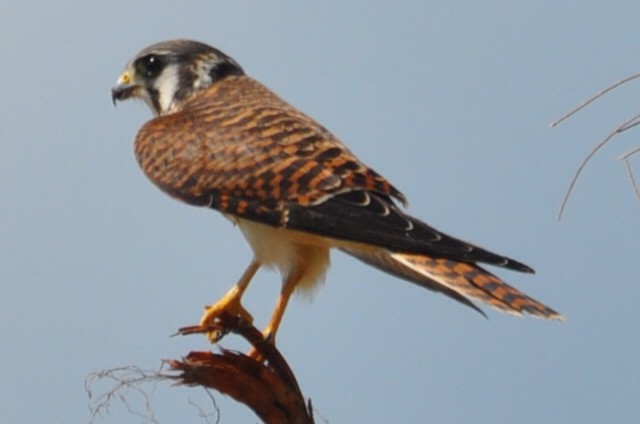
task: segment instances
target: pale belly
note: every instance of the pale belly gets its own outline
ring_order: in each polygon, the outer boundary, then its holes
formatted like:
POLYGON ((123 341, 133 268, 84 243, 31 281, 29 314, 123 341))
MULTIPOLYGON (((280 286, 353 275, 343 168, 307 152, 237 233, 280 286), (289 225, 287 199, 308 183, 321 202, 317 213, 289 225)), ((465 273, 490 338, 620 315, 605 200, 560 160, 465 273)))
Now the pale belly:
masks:
POLYGON ((300 279, 295 289, 312 292, 316 286, 324 281, 325 275, 330 263, 330 249, 337 246, 329 239, 296 231, 273 227, 247 220, 230 218, 237 224, 253 250, 256 259, 263 265, 278 269, 284 280, 291 277, 300 279))

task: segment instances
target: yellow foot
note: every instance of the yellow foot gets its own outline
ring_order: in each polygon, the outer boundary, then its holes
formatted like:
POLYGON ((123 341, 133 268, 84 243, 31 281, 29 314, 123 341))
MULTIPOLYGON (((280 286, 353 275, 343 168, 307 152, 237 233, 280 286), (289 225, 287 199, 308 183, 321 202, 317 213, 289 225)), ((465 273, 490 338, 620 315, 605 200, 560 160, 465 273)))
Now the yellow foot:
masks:
POLYGON ((253 318, 249 312, 241 305, 239 296, 235 296, 234 293, 229 293, 213 306, 207 306, 199 325, 180 328, 177 333, 184 335, 199 333, 204 333, 211 343, 215 343, 224 337, 228 331, 221 317, 225 315, 229 317, 238 318, 249 325, 253 324, 253 318))
POLYGON ((226 297, 213 306, 207 306, 204 314, 200 322, 200 327, 206 330, 206 334, 211 343, 217 343, 226 333, 224 326, 221 326, 220 317, 223 314, 227 314, 233 317, 237 317, 250 326, 253 322, 253 317, 241 304, 239 299, 237 298, 227 301, 226 297))

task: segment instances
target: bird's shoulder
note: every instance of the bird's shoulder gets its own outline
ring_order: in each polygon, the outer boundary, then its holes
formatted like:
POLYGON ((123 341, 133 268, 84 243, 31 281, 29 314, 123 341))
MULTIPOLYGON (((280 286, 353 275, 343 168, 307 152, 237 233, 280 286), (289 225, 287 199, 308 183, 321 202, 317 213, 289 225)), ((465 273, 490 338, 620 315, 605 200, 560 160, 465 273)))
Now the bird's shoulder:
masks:
POLYGON ((137 158, 145 173, 160 186, 193 197, 205 196, 214 190, 232 197, 254 200, 275 200, 296 202, 304 206, 324 201, 333 194, 353 190, 369 190, 404 201, 402 194, 382 176, 360 161, 339 139, 317 122, 285 101, 259 82, 247 76, 231 76, 202 91, 186 101, 176 113, 154 119, 145 124, 137 135, 135 149, 137 158))

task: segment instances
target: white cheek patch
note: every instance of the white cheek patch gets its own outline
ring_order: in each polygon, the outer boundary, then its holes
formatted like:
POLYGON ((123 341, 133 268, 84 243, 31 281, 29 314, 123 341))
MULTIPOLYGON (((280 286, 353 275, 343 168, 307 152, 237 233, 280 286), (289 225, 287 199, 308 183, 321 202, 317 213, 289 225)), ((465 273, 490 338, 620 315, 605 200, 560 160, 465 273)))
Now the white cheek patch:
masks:
POLYGON ((154 86, 158 93, 158 100, 160 108, 160 115, 164 115, 170 112, 173 107, 174 99, 176 93, 178 89, 179 79, 178 73, 176 65, 170 65, 163 70, 156 80, 154 86))
POLYGON ((210 86, 213 82, 210 75, 211 71, 214 67, 218 65, 217 61, 212 60, 208 60, 199 62, 196 67, 195 72, 198 77, 194 83, 194 89, 198 90, 202 88, 210 86))

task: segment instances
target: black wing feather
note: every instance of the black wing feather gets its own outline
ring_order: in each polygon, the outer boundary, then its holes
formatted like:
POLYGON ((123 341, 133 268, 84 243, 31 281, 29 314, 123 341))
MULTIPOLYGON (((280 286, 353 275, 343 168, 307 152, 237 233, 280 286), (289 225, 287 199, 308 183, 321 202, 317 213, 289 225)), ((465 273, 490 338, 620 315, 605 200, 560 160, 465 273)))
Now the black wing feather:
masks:
POLYGON ((481 262, 524 272, 534 272, 532 268, 515 260, 494 253, 441 232, 423 222, 404 213, 388 197, 362 190, 357 190, 334 195, 322 202, 312 206, 301 206, 297 204, 287 204, 286 228, 313 233, 334 238, 380 246, 392 251, 422 254, 468 262, 481 262))

